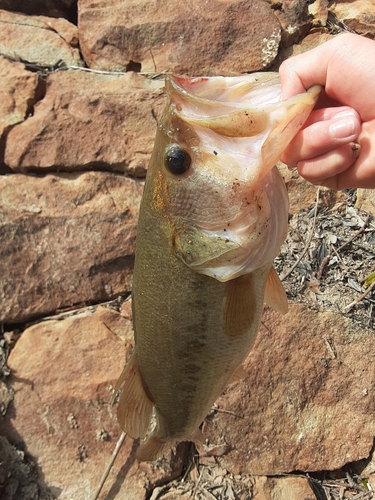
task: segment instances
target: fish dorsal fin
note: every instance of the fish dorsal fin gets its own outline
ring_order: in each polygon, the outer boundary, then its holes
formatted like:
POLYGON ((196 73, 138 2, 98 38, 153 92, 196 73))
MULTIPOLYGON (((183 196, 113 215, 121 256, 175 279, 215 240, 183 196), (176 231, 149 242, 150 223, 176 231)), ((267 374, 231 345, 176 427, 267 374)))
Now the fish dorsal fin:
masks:
POLYGON ((159 438, 151 435, 137 450, 136 454, 136 458, 140 461, 153 461, 160 457, 170 448, 172 443, 163 441, 159 438))
POLYGON ((282 314, 286 314, 288 311, 288 302, 285 290, 273 266, 272 266, 268 275, 266 284, 265 295, 264 299, 265 303, 273 308, 282 314))
POLYGON ((118 420, 122 429, 133 438, 144 437, 148 429, 150 422, 153 405, 153 403, 146 394, 141 374, 139 370, 136 353, 134 351, 133 354, 125 367, 116 384, 115 389, 115 394, 123 384, 123 389, 120 398, 117 411, 118 420))

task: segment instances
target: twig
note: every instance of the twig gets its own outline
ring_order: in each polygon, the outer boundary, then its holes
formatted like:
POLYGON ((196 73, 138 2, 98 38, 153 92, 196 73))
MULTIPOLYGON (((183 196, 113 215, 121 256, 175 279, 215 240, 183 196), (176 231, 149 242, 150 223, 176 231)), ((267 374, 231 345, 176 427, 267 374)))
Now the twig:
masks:
POLYGON ((215 411, 219 413, 229 414, 230 415, 234 416, 238 418, 244 419, 244 417, 233 412, 228 410, 222 410, 218 408, 216 408, 215 411))
POLYGON ((98 70, 80 66, 70 65, 71 66, 67 66, 59 68, 55 71, 70 70, 75 70, 88 72, 97 74, 110 75, 118 76, 122 76, 126 74, 126 72, 116 71, 102 70, 98 70))
POLYGON ((97 490, 91 500, 97 500, 105 482, 109 474, 115 460, 121 447, 126 436, 126 432, 122 432, 118 440, 115 448, 112 454, 111 458, 101 479, 97 490))
POLYGON ((330 246, 333 251, 337 257, 345 272, 348 272, 348 268, 347 267, 344 263, 341 257, 338 252, 334 246, 335 245, 330 244, 330 246))
POLYGON ((185 481, 187 476, 189 473, 193 465, 194 465, 192 461, 190 461, 188 465, 184 475, 181 480, 181 483, 185 481))
POLYGON ((202 477, 204 468, 203 466, 200 474, 196 482, 194 489, 190 498, 192 498, 192 500, 195 500, 197 491, 198 489, 199 483, 202 477))
POLYGON ((371 301, 370 306, 369 317, 367 325, 369 329, 372 325, 373 321, 373 304, 371 301))
POLYGON ((320 280, 324 271, 324 270, 330 259, 330 255, 327 255, 323 260, 321 264, 317 273, 317 280, 320 280))
POLYGON ((316 220, 317 214, 318 205, 320 194, 320 187, 318 187, 317 190, 316 200, 314 212, 314 217, 313 222, 312 229, 309 236, 304 248, 302 252, 296 261, 291 268, 287 271, 285 275, 281 276, 280 279, 282 281, 284 280, 290 275, 300 262, 306 253, 309 247, 315 231, 316 220))
POLYGON ((323 337, 328 351, 329 351, 332 357, 332 359, 336 359, 337 358, 337 354, 333 341, 328 337, 323 337))
POLYGON ((346 246, 363 233, 367 226, 369 222, 371 215, 372 214, 368 214, 365 220, 363 225, 348 241, 343 244, 338 248, 338 252, 339 252, 346 246))
POLYGON ((351 303, 348 305, 344 307, 344 311, 349 312, 352 307, 357 304, 371 292, 375 287, 375 280, 366 290, 365 292, 358 297, 351 303))
POLYGON ((155 61, 151 48, 149 50, 150 52, 154 67, 155 74, 157 72, 156 69, 156 65, 155 61))

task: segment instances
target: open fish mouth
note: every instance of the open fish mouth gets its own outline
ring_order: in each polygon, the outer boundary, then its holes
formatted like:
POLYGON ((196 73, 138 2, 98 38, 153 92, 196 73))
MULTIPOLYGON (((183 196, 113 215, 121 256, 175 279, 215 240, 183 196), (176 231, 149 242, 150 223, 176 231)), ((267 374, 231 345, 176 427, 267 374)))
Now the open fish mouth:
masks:
POLYGON ((170 215, 175 217, 175 252, 184 263, 197 272, 213 277, 221 281, 227 281, 252 271, 263 262, 272 262, 285 238, 287 230, 288 199, 284 183, 277 170, 272 170, 284 150, 306 120, 314 106, 321 90, 320 86, 314 86, 305 93, 282 101, 280 80, 278 73, 255 73, 236 77, 199 77, 195 78, 170 76, 166 81, 166 88, 169 98, 164 123, 172 144, 166 147, 179 147, 191 157, 191 167, 178 180, 172 178, 168 181, 170 201, 170 215))
POLYGON ((171 112, 183 122, 194 128, 201 140, 202 149, 214 150, 211 132, 219 135, 227 150, 238 149, 238 155, 248 156, 247 166, 251 163, 251 176, 254 180, 265 175, 279 159, 283 151, 303 124, 317 101, 321 88, 317 85, 310 88, 307 92, 282 101, 279 74, 272 73, 257 73, 235 77, 192 77, 169 76, 166 80, 166 87, 170 100, 171 112))

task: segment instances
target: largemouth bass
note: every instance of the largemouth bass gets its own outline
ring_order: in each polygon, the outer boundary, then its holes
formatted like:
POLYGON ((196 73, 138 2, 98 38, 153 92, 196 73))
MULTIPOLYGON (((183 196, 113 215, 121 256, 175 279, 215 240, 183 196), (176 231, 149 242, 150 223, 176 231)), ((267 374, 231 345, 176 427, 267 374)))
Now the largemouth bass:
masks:
POLYGON ((154 150, 149 166, 139 217, 132 297, 135 349, 115 388, 116 393, 123 384, 118 407, 118 419, 123 430, 134 438, 144 438, 149 429, 153 408, 156 414, 156 426, 137 450, 138 460, 154 460, 172 445, 184 440, 201 441, 199 427, 216 399, 220 396, 230 381, 241 375, 241 366, 254 343, 265 301, 284 314, 287 309, 286 294, 271 264, 286 236, 288 221, 288 199, 284 181, 274 166, 285 148, 303 124, 316 103, 320 90, 317 86, 298 96, 282 101, 278 73, 259 73, 237 77, 184 78, 171 76, 165 81, 169 100, 157 132, 154 150))

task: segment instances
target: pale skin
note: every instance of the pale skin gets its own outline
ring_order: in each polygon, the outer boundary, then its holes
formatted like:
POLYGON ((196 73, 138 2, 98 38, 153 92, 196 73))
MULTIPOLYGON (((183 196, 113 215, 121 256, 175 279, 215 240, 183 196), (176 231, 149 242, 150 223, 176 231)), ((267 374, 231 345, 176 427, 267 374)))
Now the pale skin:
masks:
POLYGON ((288 98, 304 91, 316 83, 324 86, 324 93, 302 129, 296 136, 283 154, 281 160, 291 167, 296 167, 300 175, 313 184, 325 186, 336 190, 340 189, 360 187, 365 188, 375 188, 375 42, 359 35, 344 33, 303 54, 291 58, 281 63, 280 72, 283 98, 288 98))

